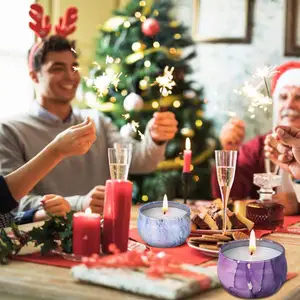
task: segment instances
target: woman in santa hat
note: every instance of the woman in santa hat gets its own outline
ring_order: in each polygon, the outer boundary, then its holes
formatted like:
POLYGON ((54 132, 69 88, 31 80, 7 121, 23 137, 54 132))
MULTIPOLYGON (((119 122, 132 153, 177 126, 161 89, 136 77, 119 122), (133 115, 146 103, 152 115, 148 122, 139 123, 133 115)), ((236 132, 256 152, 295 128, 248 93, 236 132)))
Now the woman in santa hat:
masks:
MULTIPOLYGON (((243 199, 247 198, 254 199, 258 199, 258 187, 253 184, 253 173, 266 173, 265 154, 265 142, 270 144, 271 137, 270 133, 264 135, 260 135, 245 143, 243 143, 245 136, 245 125, 243 121, 235 118, 226 123, 223 127, 220 134, 220 142, 224 150, 239 150, 235 179, 231 191, 231 197, 234 199, 243 199)), ((273 110, 273 115, 274 125, 284 125, 300 129, 300 62, 288 62, 276 68, 277 72, 272 80, 273 110)), ((282 176, 282 185, 278 187, 274 199, 285 206, 285 212, 287 215, 296 214, 299 212, 300 193, 297 192, 298 186, 287 168, 284 168, 273 155, 272 160, 276 165, 274 169, 282 176)), ((212 193, 214 197, 220 197, 220 193, 215 170, 213 170, 212 179, 212 193)))

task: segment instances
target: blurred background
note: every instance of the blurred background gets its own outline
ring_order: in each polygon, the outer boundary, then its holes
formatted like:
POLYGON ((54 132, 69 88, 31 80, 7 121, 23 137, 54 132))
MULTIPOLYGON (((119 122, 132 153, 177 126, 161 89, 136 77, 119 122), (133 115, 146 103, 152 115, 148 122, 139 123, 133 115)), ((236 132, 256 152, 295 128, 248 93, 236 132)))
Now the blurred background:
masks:
MULTIPOLYGON (((166 155, 166 161, 159 165, 157 172, 148 176, 131 178, 135 183, 135 202, 160 199, 166 190, 170 198, 182 197, 181 185, 182 157, 186 139, 190 137, 193 151, 191 194, 192 199, 210 199, 210 172, 214 149, 218 148, 218 134, 223 124, 230 118, 235 116, 245 121, 247 125, 246 135, 247 139, 272 129, 272 105, 261 103, 253 105, 253 101, 242 89, 246 82, 253 84, 265 95, 265 88, 253 75, 258 68, 271 67, 300 56, 300 28, 296 21, 300 13, 300 4, 298 0, 149 0, 142 1, 132 0, 41 0, 36 2, 42 4, 52 23, 56 22, 69 6, 77 6, 79 14, 77 30, 71 37, 77 41, 77 50, 80 54, 80 69, 83 79, 74 105, 96 108, 110 116, 121 131, 122 135, 141 139, 146 124, 154 112, 161 108, 174 111, 179 121, 179 131, 173 142, 169 143, 166 155), (176 86, 172 88, 170 94, 164 95, 157 85, 152 85, 158 76, 163 76, 166 65, 171 71, 176 86), (121 76, 117 88, 110 88, 99 94, 102 80, 110 72, 121 76), (135 128, 133 122, 137 122, 140 126, 135 128), (107 56, 113 60, 107 62, 107 56), (105 75, 102 70, 107 70, 105 75)), ((2 105, 0 111, 0 118, 4 118, 27 109, 28 105, 34 98, 33 89, 29 79, 26 60, 28 50, 36 38, 28 27, 29 18, 28 13, 30 5, 35 1, 25 0, 11 0, 5 2, 0 10, 0 32, 2 39, 0 47, 0 85, 2 105)))

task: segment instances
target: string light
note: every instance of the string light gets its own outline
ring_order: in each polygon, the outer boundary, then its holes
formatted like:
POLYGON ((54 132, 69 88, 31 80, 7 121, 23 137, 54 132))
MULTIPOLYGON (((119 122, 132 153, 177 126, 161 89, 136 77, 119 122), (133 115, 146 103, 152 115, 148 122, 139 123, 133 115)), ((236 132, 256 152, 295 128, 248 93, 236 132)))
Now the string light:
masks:
POLYGON ((200 176, 194 175, 193 178, 194 181, 197 182, 198 182, 200 178, 198 177, 200 176))
POLYGON ((198 127, 201 127, 203 125, 203 121, 201 120, 196 120, 195 124, 197 128, 198 127))
POLYGON ((125 28, 129 28, 131 25, 132 24, 128 21, 125 21, 123 25, 125 28))
POLYGON ((144 65, 147 69, 148 68, 151 66, 151 62, 148 60, 147 59, 144 63, 144 65))
POLYGON ((131 47, 134 52, 139 51, 140 50, 142 45, 141 44, 140 42, 135 42, 131 45, 133 46, 131 47))
POLYGON ((181 34, 177 33, 175 35, 174 33, 174 38, 177 40, 181 39, 181 34))
POLYGON ((160 43, 156 41, 153 43, 153 47, 155 48, 159 48, 160 47, 160 43))
POLYGON ((140 19, 141 17, 141 13, 140 12, 136 12, 135 15, 136 18, 140 19))
POLYGON ((181 102, 179 100, 175 100, 173 103, 173 105, 175 108, 179 108, 181 106, 181 102))
POLYGON ((146 202, 146 201, 150 200, 149 199, 147 195, 143 195, 142 197, 142 201, 146 202))
POLYGON ((146 1, 140 1, 139 4, 139 6, 143 7, 146 6, 146 1))
POLYGON ((124 97, 127 96, 128 92, 125 88, 124 90, 121 91, 121 95, 124 97))
POLYGON ((174 48, 170 48, 169 50, 170 54, 175 55, 177 52, 178 51, 174 48))
POLYGON ((153 101, 152 103, 152 107, 155 109, 157 109, 159 107, 159 103, 157 101, 153 101))
POLYGON ((145 79, 141 79, 143 80, 140 80, 139 84, 139 88, 142 90, 146 90, 148 87, 148 83, 145 79))
POLYGON ((170 22, 169 25, 171 28, 175 28, 179 26, 180 23, 177 21, 174 20, 170 22))
POLYGON ((145 16, 141 16, 140 19, 141 22, 145 22, 146 21, 146 17, 145 16))
POLYGON ((159 11, 155 9, 153 12, 153 14, 154 16, 158 16, 159 15, 159 11))
POLYGON ((115 103, 117 99, 115 97, 111 97, 110 100, 110 102, 115 103))

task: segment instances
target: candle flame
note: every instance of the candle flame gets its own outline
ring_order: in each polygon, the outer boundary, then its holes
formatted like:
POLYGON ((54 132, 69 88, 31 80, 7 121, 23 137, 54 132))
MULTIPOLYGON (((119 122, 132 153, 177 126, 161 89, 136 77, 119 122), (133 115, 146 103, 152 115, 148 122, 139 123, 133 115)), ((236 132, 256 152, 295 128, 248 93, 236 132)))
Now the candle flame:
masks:
POLYGON ((166 214, 168 210, 168 199, 166 194, 165 193, 163 200, 163 207, 162 208, 163 214, 166 214))
POLYGON ((92 214, 92 212, 91 208, 87 208, 85 211, 86 214, 92 214))
POLYGON ((185 148, 186 150, 190 150, 191 149, 191 145, 190 138, 186 138, 185 144, 185 148))
POLYGON ((249 244, 249 251, 252 256, 255 253, 256 249, 256 239, 254 230, 251 230, 249 244))

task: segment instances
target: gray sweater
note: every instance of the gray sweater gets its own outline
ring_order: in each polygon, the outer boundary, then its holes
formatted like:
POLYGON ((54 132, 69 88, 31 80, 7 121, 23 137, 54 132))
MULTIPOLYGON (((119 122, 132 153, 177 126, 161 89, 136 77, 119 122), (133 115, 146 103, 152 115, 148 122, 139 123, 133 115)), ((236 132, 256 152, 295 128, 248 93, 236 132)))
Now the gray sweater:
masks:
POLYGON ((98 138, 86 155, 66 158, 58 165, 42 180, 37 185, 28 195, 21 199, 19 206, 19 211, 26 210, 40 206, 40 202, 44 194, 55 194, 63 196, 70 202, 72 209, 78 210, 82 210, 82 204, 86 194, 97 185, 104 185, 106 180, 110 178, 108 160, 107 149, 113 147, 113 143, 118 142, 124 143, 127 142, 133 143, 133 155, 130 169, 130 173, 148 173, 154 171, 158 163, 164 159, 165 146, 159 146, 154 143, 147 128, 145 134, 145 139, 141 142, 126 139, 121 136, 117 128, 111 120, 98 111, 89 109, 85 110, 74 108, 67 121, 63 121, 34 102, 30 109, 27 113, 11 118, 0 123, 0 174, 5 175, 15 170, 31 159, 49 143, 61 132, 71 126, 83 122, 88 115, 94 120, 98 138))

